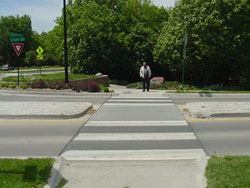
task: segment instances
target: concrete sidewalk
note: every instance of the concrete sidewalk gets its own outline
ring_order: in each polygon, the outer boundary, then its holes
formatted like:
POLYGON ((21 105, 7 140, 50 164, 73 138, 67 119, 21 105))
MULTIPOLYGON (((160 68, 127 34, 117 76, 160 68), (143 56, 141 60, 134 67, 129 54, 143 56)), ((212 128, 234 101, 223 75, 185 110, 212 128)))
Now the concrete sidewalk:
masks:
POLYGON ((78 118, 84 115, 92 108, 92 104, 90 103, 76 102, 0 102, 0 118, 5 119, 13 118, 15 119, 19 118, 32 119, 38 118, 39 119, 63 119, 78 118))
POLYGON ((188 109, 191 116, 197 118, 203 118, 222 117, 249 117, 250 115, 250 102, 195 102, 191 103, 187 103, 186 105, 187 110, 188 109))

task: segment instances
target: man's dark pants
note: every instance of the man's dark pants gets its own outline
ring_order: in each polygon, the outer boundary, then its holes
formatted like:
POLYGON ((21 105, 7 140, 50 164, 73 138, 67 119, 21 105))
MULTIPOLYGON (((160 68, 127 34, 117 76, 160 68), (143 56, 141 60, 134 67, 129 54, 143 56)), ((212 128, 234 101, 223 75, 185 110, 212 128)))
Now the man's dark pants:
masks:
POLYGON ((142 79, 143 81, 143 91, 145 91, 146 87, 147 84, 147 91, 149 91, 150 85, 150 81, 149 77, 146 77, 142 79))

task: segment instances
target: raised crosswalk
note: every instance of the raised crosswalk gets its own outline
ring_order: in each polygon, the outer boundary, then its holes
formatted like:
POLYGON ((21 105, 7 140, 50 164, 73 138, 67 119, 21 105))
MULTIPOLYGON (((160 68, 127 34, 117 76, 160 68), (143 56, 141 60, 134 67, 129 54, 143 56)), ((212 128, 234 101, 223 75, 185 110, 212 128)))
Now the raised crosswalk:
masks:
POLYGON ((79 132, 79 133, 68 146, 65 150, 63 154, 64 157, 71 160, 145 160, 150 160, 188 158, 194 158, 206 155, 202 146, 189 125, 179 110, 171 100, 167 97, 144 96, 128 97, 116 96, 118 97, 113 97, 107 101, 79 132))

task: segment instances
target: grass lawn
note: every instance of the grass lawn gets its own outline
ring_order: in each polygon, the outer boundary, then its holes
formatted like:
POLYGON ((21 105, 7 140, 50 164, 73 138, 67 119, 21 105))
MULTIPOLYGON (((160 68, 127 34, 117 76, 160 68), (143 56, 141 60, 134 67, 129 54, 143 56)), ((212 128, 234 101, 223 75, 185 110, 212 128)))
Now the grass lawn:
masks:
MULTIPOLYGON (((173 90, 170 92, 175 93, 250 93, 250 91, 248 90, 242 90, 239 88, 228 87, 224 87, 220 85, 214 85, 206 87, 199 87, 191 85, 185 84, 183 90, 182 89, 182 85, 180 82, 176 81, 167 81, 164 83, 159 85, 153 84, 150 85, 151 90, 152 89, 159 90, 173 90)), ((127 87, 128 88, 142 89, 142 82, 135 82, 137 83, 128 84, 127 87)))
MULTIPOLYGON (((41 80, 41 79, 45 81, 63 81, 65 79, 65 75, 64 72, 59 72, 61 73, 47 74, 37 75, 21 76, 20 78, 20 82, 37 82, 41 80)), ((75 74, 73 74, 69 73, 69 80, 76 80, 85 78, 89 78, 96 77, 95 75, 75 74)), ((17 76, 8 76, 10 77, 3 78, 2 81, 7 82, 17 82, 17 76)))
POLYGON ((54 159, 48 159, 29 159, 25 160, 13 159, 0 159, 0 187, 3 188, 41 188, 45 185, 47 184, 47 180, 50 176, 50 172, 54 162, 54 159))
MULTIPOLYGON (((53 72, 60 71, 64 71, 64 69, 55 69, 57 70, 53 69, 42 69, 41 72, 53 72)), ((20 70, 20 73, 40 73, 40 70, 38 70, 24 71, 20 70)), ((0 73, 6 74, 11 73, 17 73, 17 71, 0 71, 0 73)))
POLYGON ((208 162, 208 165, 206 169, 207 184, 207 188, 249 188, 250 186, 250 156, 233 156, 217 157, 213 156, 208 162))
MULTIPOLYGON (((56 65, 58 66, 42 66, 42 69, 46 69, 55 68, 63 68, 61 69, 65 68, 62 66, 56 65)), ((20 70, 33 69, 37 69, 37 66, 33 66, 35 67, 20 67, 20 70)))

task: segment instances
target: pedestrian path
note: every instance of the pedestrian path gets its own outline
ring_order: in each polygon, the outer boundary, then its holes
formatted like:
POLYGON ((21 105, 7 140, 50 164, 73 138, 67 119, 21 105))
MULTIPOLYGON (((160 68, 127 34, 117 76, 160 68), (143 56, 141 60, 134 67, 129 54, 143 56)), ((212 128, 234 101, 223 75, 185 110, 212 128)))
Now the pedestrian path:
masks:
POLYGON ((95 114, 79 132, 72 142, 68 145, 63 154, 66 159, 71 160, 144 160, 174 159, 189 158, 194 158, 206 156, 202 146, 195 135, 193 131, 177 107, 168 96, 162 96, 162 93, 144 93, 138 92, 123 92, 118 96, 114 96, 107 101, 95 114))
POLYGON ((61 176, 68 181, 65 187, 76 188, 95 188, 99 187, 112 188, 196 188, 206 188, 205 169, 207 162, 207 158, 202 146, 189 125, 179 110, 169 97, 160 92, 155 92, 143 93, 137 90, 131 91, 125 90, 120 92, 118 96, 111 97, 92 117, 84 126, 73 140, 66 148, 62 155, 65 162, 59 171, 61 176))

